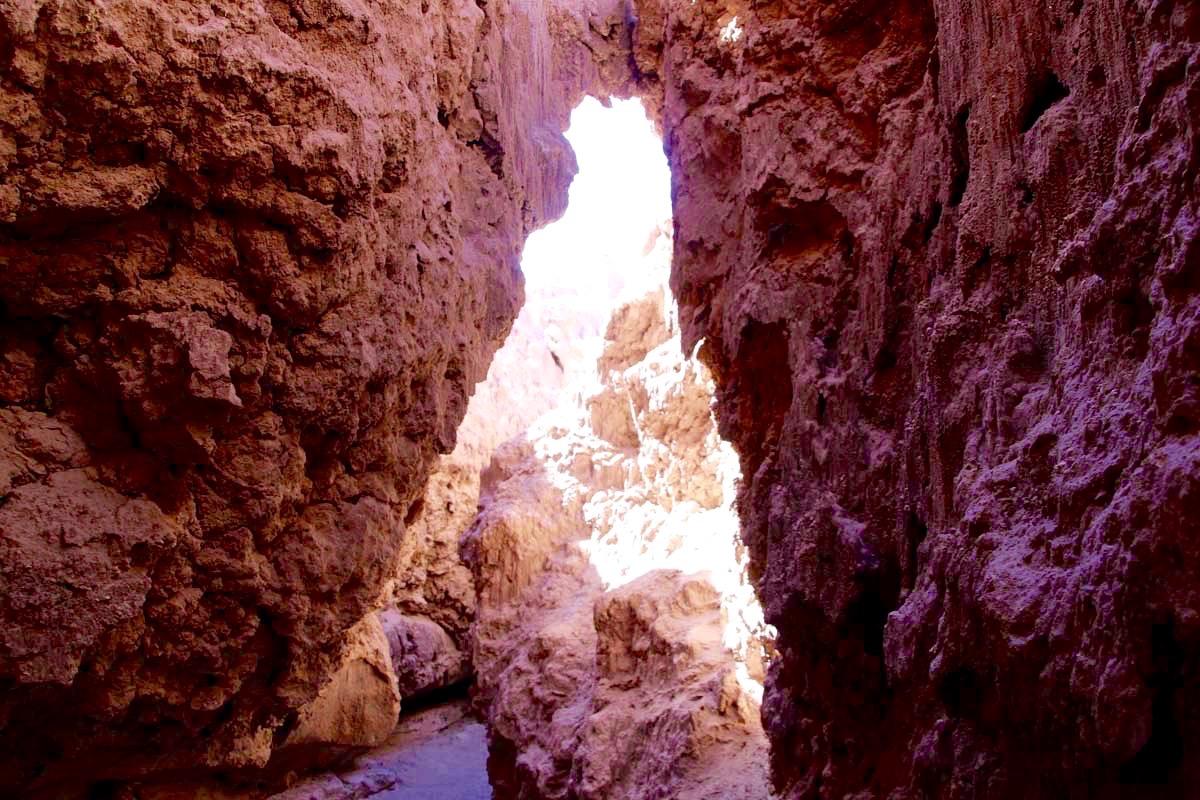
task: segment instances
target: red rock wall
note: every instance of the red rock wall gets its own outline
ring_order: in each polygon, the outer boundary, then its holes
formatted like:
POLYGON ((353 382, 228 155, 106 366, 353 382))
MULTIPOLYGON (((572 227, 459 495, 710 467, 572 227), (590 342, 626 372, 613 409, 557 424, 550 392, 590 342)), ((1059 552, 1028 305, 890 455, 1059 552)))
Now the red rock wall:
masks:
POLYGON ((699 341, 718 378, 721 423, 743 458, 741 514, 765 607, 780 636, 763 711, 774 748, 774 775, 784 797, 1042 797, 1195 796, 1200 780, 1200 251, 1200 6, 1188 1, 896 0, 699 3, 638 3, 634 36, 637 72, 651 94, 659 93, 674 178, 676 243, 673 285, 681 304, 685 350, 699 341))
POLYGON ((336 664, 344 632, 368 610, 392 566, 433 452, 450 448, 470 390, 510 323, 520 295, 514 261, 525 231, 562 210, 572 161, 559 134, 581 89, 609 90, 633 77, 661 116, 676 183, 675 285, 688 352, 698 340, 719 381, 721 422, 743 457, 741 512, 763 602, 781 634, 763 711, 784 796, 1096 797, 1145 794, 1135 783, 1161 779, 1172 797, 1200 786, 1200 555, 1197 492, 1200 473, 1200 192, 1200 12, 1192 0, 883 0, 816 2, 511 2, 0 0, 0 787, 59 796, 77 780, 261 763, 336 664))
POLYGON ((603 83, 606 67, 595 60, 613 27, 536 4, 359 0, 270 0, 264 3, 133 0, 8 0, 0 3, 0 720, 0 791, 64 797, 89 782, 163 772, 261 766, 337 665, 347 630, 368 612, 393 569, 433 454, 450 451, 470 393, 511 325, 522 297, 517 258, 526 233, 562 211, 574 161, 560 133, 584 85, 603 83))

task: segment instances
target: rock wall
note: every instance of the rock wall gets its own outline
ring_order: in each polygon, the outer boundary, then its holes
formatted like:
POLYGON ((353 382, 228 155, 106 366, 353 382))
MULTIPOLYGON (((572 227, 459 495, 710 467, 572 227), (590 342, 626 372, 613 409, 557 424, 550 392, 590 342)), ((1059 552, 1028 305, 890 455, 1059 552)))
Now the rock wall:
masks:
POLYGON ((397 3, 378 0, 178 0, 5 0, 0 3, 0 741, 0 792, 62 797, 86 790, 86 783, 262 765, 341 664, 351 628, 371 610, 396 568, 432 457, 451 450, 473 386, 508 331, 522 297, 517 258, 526 233, 562 212, 574 164, 561 132, 583 89, 628 79, 624 56, 607 64, 623 16, 613 3, 397 3))
POLYGON ((1046 2, 1042 0, 871 0, 867 2, 700 2, 637 2, 633 38, 637 73, 648 95, 658 97, 673 171, 676 237, 672 286, 680 301, 684 349, 697 346, 716 376, 721 430, 739 449, 744 477, 738 503, 760 595, 779 636, 762 713, 773 744, 775 780, 784 797, 1193 797, 1200 782, 1200 435, 1200 191, 1200 7, 1186 0, 1046 2))
POLYGON ((324 758, 337 759, 339 748, 352 749, 379 745, 385 741, 395 728, 400 709, 402 687, 398 686, 391 664, 389 644, 380 621, 373 615, 369 615, 347 633, 342 664, 329 680, 324 683, 318 695, 301 709, 295 725, 278 753, 300 769, 310 769, 324 758))
POLYGON ((582 798, 767 798, 767 743, 759 719, 765 631, 737 542, 737 523, 732 507, 737 470, 735 454, 718 437, 710 409, 712 385, 704 367, 682 354, 670 299, 663 287, 618 309, 609 324, 598 379, 497 451, 484 477, 482 510, 462 545, 475 574, 478 597, 473 656, 477 675, 476 701, 489 723, 489 773, 497 797, 582 798))

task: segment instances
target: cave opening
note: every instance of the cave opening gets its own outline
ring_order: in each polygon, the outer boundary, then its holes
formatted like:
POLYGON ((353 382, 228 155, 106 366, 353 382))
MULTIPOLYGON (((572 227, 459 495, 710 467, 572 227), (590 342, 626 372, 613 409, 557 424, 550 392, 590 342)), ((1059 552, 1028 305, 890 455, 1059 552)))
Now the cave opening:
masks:
POLYGON ((579 165, 563 218, 529 237, 525 249, 526 304, 467 413, 467 431, 491 404, 490 420, 519 419, 525 424, 513 437, 492 436, 495 453, 481 475, 479 511, 462 541, 465 560, 473 567, 478 599, 473 626, 476 680, 474 699, 489 723, 489 774, 497 797, 552 796, 569 786, 587 785, 590 796, 620 796, 619 781, 659 787, 669 797, 672 787, 711 781, 712 796, 768 797, 767 746, 759 712, 774 631, 768 627, 752 585, 735 502, 742 469, 732 446, 719 432, 713 409, 714 380, 693 349, 684 351, 676 306, 669 286, 673 241, 670 172, 659 135, 638 100, 588 100, 575 109, 566 133, 579 165), (617 730, 675 730, 659 744, 661 760, 610 745, 617 730), (665 765, 727 763, 727 774, 705 777, 665 765))
MULTIPOLYGON (((587 96, 574 110, 565 135, 574 152, 579 171, 570 185, 567 209, 562 217, 529 236, 520 262, 526 281, 527 298, 570 292, 588 296, 600 311, 646 270, 646 251, 652 238, 671 232, 670 172, 659 136, 639 99, 611 98, 603 101, 587 96)), ((654 267, 660 268, 670 263, 669 259, 657 258, 654 267)))

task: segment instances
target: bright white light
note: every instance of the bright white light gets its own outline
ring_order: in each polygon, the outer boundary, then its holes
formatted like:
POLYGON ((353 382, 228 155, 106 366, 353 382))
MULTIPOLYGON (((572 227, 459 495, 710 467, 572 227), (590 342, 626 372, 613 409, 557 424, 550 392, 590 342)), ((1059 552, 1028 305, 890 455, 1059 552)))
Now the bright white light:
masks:
POLYGON ((570 187, 568 208, 562 219, 528 237, 521 263, 529 292, 559 287, 598 292, 597 300, 612 299, 626 281, 624 274, 639 267, 644 247, 655 226, 671 218, 670 174, 660 141, 639 100, 612 100, 612 108, 606 108, 589 96, 573 113, 566 135, 576 154, 580 172, 570 187))
POLYGON ((738 24, 738 17, 734 16, 726 26, 721 30, 720 37, 720 41, 727 43, 737 42, 741 37, 743 33, 743 29, 738 24))

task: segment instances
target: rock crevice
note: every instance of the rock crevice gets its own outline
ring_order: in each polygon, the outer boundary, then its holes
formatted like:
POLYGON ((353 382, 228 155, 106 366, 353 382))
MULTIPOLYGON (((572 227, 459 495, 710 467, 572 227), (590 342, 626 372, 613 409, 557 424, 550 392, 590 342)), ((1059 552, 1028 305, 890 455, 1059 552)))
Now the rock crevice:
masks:
POLYGON ((718 438, 711 411, 712 385, 706 369, 682 353, 673 305, 661 287, 618 308, 609 323, 596 374, 563 403, 495 452, 479 513, 463 540, 464 554, 475 575, 477 592, 473 660, 478 675, 474 698, 489 724, 489 774, 498 797, 595 798, 768 798, 767 742, 758 716, 768 635, 749 581, 732 505, 737 471, 733 450, 718 438))

